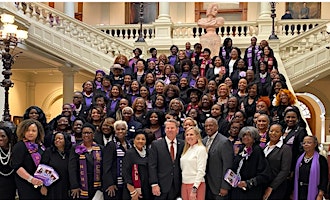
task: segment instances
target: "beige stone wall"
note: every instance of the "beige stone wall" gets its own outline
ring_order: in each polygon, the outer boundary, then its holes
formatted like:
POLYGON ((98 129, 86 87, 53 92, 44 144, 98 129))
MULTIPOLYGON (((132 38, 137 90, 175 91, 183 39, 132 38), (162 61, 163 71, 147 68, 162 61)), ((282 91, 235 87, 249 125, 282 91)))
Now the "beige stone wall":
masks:
MULTIPOLYGON (((31 73, 22 73, 14 70, 13 74, 12 79, 14 83, 14 87, 10 89, 10 93, 9 97, 10 103, 10 112, 12 116, 22 116, 27 108, 32 105, 35 105, 43 109, 49 121, 54 117, 60 114, 63 101, 62 94, 63 96, 62 74, 59 72, 54 72, 54 75, 51 76, 47 73, 39 73, 36 75, 31 75, 31 73), (31 81, 35 82, 35 89, 34 104, 27 104, 29 98, 31 98, 31 94, 27 90, 27 81, 31 81)), ((88 80, 92 80, 93 76, 90 74, 82 74, 75 74, 75 78, 74 91, 81 91, 82 87, 82 83, 88 80)))

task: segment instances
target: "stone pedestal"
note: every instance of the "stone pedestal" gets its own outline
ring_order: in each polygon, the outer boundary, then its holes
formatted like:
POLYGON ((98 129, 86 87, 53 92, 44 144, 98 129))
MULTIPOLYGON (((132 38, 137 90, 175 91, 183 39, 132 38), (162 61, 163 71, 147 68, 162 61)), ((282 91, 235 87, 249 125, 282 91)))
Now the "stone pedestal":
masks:
POLYGON ((258 28, 258 41, 265 40, 267 40, 268 42, 269 37, 272 33, 272 19, 270 18, 268 19, 259 19, 257 20, 258 28))
POLYGON ((218 35, 214 32, 209 32, 206 34, 201 36, 200 38, 200 42, 202 46, 203 50, 205 48, 209 48, 211 51, 211 59, 214 56, 218 56, 219 54, 219 49, 221 45, 221 39, 219 35, 218 35))

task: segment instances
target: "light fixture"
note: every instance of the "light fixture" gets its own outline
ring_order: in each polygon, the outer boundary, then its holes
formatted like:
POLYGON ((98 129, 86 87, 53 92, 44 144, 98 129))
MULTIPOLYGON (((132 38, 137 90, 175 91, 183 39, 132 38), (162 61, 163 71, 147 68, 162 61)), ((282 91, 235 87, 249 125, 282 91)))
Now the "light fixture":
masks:
POLYGON ((0 82, 0 86, 4 88, 5 92, 5 100, 3 114, 3 119, 0 123, 1 126, 5 126, 10 128, 14 133, 15 126, 11 119, 9 108, 9 88, 14 86, 14 84, 10 78, 12 74, 12 66, 16 57, 23 52, 14 53, 9 51, 12 49, 15 49, 16 46, 28 37, 28 32, 24 30, 18 30, 18 26, 14 24, 15 20, 15 16, 7 14, 1 14, 1 23, 2 21, 0 32, 0 48, 1 52, 0 54, 2 61, 3 65, 3 69, 2 73, 5 78, 0 82))
POLYGON ((275 14, 276 10, 276 6, 277 2, 269 2, 269 3, 271 7, 271 11, 272 25, 272 32, 270 36, 269 35, 269 40, 274 40, 279 39, 275 33, 275 24, 276 12, 275 14))

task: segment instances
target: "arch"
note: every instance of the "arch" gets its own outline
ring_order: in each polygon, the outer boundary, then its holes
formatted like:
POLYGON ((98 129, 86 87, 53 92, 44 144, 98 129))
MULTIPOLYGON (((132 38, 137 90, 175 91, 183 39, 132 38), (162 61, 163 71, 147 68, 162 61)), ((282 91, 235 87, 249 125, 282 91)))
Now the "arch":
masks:
MULTIPOLYGON (((51 116, 51 114, 50 112, 51 108, 55 102, 61 99, 63 99, 63 88, 59 88, 51 92, 50 93, 45 99, 42 104, 41 110, 45 111, 45 114, 48 121, 51 116)), ((79 89, 75 88, 74 87, 74 91, 79 91, 79 89)))
POLYGON ((315 109, 317 109, 312 106, 312 102, 309 101, 312 100, 313 100, 315 104, 317 104, 320 111, 320 114, 319 119, 317 116, 313 117, 315 120, 315 125, 319 123, 316 122, 320 122, 321 126, 320 132, 321 133, 317 132, 314 134, 320 139, 320 143, 324 143, 326 139, 325 130, 325 116, 326 112, 325 107, 321 100, 316 96, 313 94, 305 92, 306 93, 296 93, 296 95, 299 99, 300 100, 307 105, 310 111, 315 113, 315 109))

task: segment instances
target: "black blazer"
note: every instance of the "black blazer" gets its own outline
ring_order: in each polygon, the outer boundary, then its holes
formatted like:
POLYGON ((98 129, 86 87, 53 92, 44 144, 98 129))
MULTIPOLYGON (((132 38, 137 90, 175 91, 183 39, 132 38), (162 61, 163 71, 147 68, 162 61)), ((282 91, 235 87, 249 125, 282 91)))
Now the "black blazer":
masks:
MULTIPOLYGON (((304 137, 308 135, 306 129, 297 125, 297 126, 292 129, 288 134, 283 141, 285 145, 286 144, 287 144, 292 147, 292 158, 291 167, 291 171, 294 171, 295 169, 295 165, 298 158, 304 151, 302 145, 302 144, 304 137), (292 144, 290 139, 293 138, 294 137, 292 144)), ((285 126, 283 130, 285 130, 286 127, 285 126)))
MULTIPOLYGON (((117 153, 115 143, 112 141, 111 141, 107 143, 107 144, 103 149, 103 172, 102 181, 103 191, 105 191, 108 187, 113 185, 117 185, 117 153)), ((103 194, 106 195, 106 193, 103 194)), ((104 198, 107 199, 109 198, 104 198)))
MULTIPOLYGON (((271 182, 269 185, 272 189, 273 187, 273 192, 286 180, 290 172, 291 163, 292 159, 292 154, 291 149, 288 145, 284 144, 283 144, 281 148, 280 148, 276 146, 266 157, 272 172, 271 175, 271 182)), ((282 191, 276 191, 279 192, 284 192, 282 191)))
POLYGON ((182 178, 180 166, 180 159, 183 149, 184 145, 184 141, 180 139, 177 139, 177 150, 174 163, 171 158, 169 149, 167 144, 165 138, 162 139, 153 141, 151 145, 149 159, 149 184, 153 185, 154 184, 158 184, 162 193, 169 193, 171 188, 175 188, 175 191, 171 191, 172 192, 180 195, 181 184, 182 182, 182 178), (171 185, 174 184, 174 187, 171 185))
MULTIPOLYGON (((228 138, 219 133, 218 133, 214 139, 212 143, 208 152, 208 157, 206 169, 206 182, 209 189, 214 195, 218 195, 221 188, 229 190, 231 187, 223 178, 227 170, 228 169, 232 168, 234 155, 233 148, 231 143, 228 138)), ((203 140, 203 144, 205 145, 208 139, 206 136, 203 140)))

